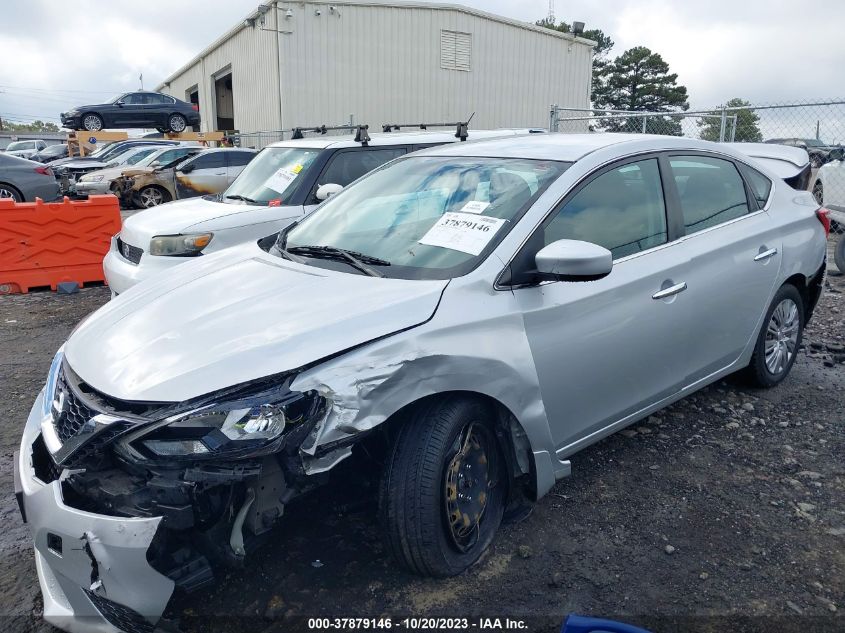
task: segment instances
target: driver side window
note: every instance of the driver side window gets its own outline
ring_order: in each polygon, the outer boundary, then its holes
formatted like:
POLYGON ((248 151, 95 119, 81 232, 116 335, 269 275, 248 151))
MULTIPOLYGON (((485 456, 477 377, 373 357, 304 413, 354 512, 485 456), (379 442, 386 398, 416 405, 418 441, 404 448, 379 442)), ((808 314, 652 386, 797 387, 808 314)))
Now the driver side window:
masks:
POLYGON ((667 242, 667 228, 666 211, 657 159, 650 159, 623 165, 600 175, 587 184, 562 207, 543 228, 543 246, 562 239, 580 240, 597 244, 607 248, 616 259, 642 251, 667 242))

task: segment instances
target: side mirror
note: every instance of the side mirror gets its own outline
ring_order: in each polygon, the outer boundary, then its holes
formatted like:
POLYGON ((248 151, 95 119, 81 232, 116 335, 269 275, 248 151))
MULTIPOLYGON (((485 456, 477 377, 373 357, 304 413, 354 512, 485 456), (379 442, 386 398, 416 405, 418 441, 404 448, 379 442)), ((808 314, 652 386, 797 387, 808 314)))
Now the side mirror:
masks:
POLYGON ((608 249, 593 243, 582 241, 565 239, 556 241, 546 246, 535 255, 536 268, 541 278, 568 281, 590 281, 602 278, 610 274, 612 267, 612 254, 608 249))
POLYGON ((150 163, 149 167, 154 168, 156 168, 160 166, 162 164, 158 161, 152 161, 154 162, 150 163))
POLYGON ((320 186, 317 190, 315 195, 318 200, 323 201, 334 195, 342 190, 343 186, 333 183, 328 183, 320 186))
POLYGON ((189 173, 195 169, 195 167, 194 163, 188 163, 179 168, 179 171, 183 173, 189 173))

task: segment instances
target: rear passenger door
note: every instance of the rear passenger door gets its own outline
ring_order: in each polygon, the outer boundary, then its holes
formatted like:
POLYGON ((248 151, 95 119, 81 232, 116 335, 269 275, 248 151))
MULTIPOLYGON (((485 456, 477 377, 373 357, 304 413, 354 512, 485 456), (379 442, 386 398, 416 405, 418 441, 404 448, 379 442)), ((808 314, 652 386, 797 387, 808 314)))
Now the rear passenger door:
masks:
POLYGON ((234 150, 225 152, 227 163, 227 186, 232 183, 243 170, 248 163, 256 156, 257 152, 253 152, 234 150))
MULTIPOLYGON (((689 347, 691 370, 688 382, 693 383, 734 363, 753 342, 773 291, 781 261, 781 240, 764 207, 772 186, 761 188, 762 206, 745 183, 736 163, 723 157, 690 152, 666 156, 670 174, 679 196, 685 234, 680 241, 692 264, 687 280, 692 307, 689 347)), ((755 172, 767 182, 767 177, 755 172)))
POLYGON ((338 150, 328 161, 312 189, 305 204, 306 214, 322 201, 316 199, 316 192, 319 187, 325 184, 336 184, 345 187, 367 173, 394 159, 407 153, 410 148, 406 146, 393 146, 389 147, 366 147, 338 150))

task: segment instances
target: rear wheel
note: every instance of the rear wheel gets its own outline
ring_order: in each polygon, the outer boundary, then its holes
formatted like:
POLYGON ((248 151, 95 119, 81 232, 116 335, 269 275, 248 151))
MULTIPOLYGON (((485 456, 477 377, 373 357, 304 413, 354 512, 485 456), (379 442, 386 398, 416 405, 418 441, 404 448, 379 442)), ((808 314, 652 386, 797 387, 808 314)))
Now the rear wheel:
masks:
POLYGON ((750 364, 746 370, 747 377, 757 386, 767 388, 775 386, 785 379, 792 367, 802 340, 804 324, 804 316, 803 301, 799 292, 793 285, 787 284, 779 289, 768 310, 755 347, 750 364))
POLYGON ((102 117, 94 113, 88 113, 83 116, 82 121, 83 128, 88 131, 98 131, 102 130, 104 125, 102 117))
POLYGON ((0 198, 10 198, 18 202, 23 202, 24 200, 22 195, 19 190, 12 186, 8 184, 4 183, 0 183, 0 198))
POLYGON ((393 446, 383 474, 380 492, 380 514, 389 547, 397 561, 413 572, 426 576, 445 577, 457 575, 477 561, 491 542, 501 522, 508 489, 507 469, 492 423, 494 413, 482 400, 462 396, 451 396, 431 401, 417 410, 404 424, 393 446))
POLYGON ((834 261, 841 274, 845 275, 845 233, 839 237, 834 249, 834 261))
POLYGON ((151 208, 170 201, 171 197, 167 191, 160 187, 150 185, 140 189, 136 197, 138 206, 142 208, 151 208))
POLYGON ((187 127, 187 121, 185 117, 180 114, 172 114, 168 119, 168 129, 175 133, 180 133, 185 131, 187 127))

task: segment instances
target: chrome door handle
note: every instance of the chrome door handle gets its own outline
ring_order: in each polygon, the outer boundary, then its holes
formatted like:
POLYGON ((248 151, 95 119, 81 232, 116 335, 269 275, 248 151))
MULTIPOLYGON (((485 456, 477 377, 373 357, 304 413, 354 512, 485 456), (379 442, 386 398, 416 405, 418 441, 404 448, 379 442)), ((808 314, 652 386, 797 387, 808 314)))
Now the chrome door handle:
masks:
POLYGON ((652 295, 652 298, 656 300, 664 299, 666 298, 680 293, 687 289, 687 285, 686 282, 682 282, 659 291, 652 295))
POLYGON ((776 255, 778 251, 777 248, 773 248, 766 251, 760 253, 754 257, 754 261, 757 262, 766 260, 776 255))

